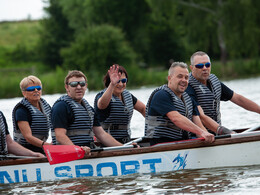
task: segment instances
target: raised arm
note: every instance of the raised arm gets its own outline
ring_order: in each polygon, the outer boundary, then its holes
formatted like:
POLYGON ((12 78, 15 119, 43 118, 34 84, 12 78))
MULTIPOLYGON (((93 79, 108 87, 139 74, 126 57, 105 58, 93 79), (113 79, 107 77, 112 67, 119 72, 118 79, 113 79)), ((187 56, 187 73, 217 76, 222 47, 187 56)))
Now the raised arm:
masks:
POLYGON ((118 67, 115 67, 113 64, 108 71, 110 77, 110 81, 111 81, 107 89, 99 99, 98 98, 97 106, 99 109, 103 109, 107 108, 109 104, 112 97, 113 91, 117 83, 120 78, 121 74, 122 73, 118 72, 118 67))

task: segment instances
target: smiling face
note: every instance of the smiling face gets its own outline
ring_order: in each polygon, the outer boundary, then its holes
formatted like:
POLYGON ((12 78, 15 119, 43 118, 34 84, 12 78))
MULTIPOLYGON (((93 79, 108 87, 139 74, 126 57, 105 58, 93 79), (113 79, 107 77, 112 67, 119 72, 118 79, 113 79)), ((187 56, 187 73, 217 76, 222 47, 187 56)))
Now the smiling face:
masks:
POLYGON ((36 90, 30 91, 25 90, 29 87, 38 86, 42 86, 38 84, 30 84, 25 88, 26 89, 22 91, 23 96, 31 103, 34 104, 34 103, 39 101, 41 97, 42 93, 41 89, 37 90, 37 88, 34 89, 36 90))
POLYGON ((202 66, 204 67, 200 69, 195 67, 196 64, 200 64, 200 63, 204 64, 210 62, 208 55, 196 55, 195 57, 194 55, 193 64, 189 66, 192 72, 192 75, 199 81, 203 84, 206 85, 208 79, 210 75, 211 69, 211 67, 202 66))
POLYGON ((187 68, 183 68, 178 66, 172 70, 172 75, 171 73, 168 77, 168 87, 179 97, 181 97, 182 94, 186 89, 188 85, 189 73, 187 68))
POLYGON ((68 80, 68 84, 65 84, 65 88, 67 92, 68 95, 73 99, 78 102, 82 102, 81 101, 84 96, 85 92, 87 88, 87 82, 86 85, 82 86, 79 84, 75 87, 70 86, 70 83, 73 82, 86 82, 84 77, 72 77, 68 80))
POLYGON ((126 83, 122 83, 121 79, 127 78, 126 77, 125 73, 122 73, 120 78, 120 82, 118 83, 117 84, 114 89, 113 92, 114 95, 119 97, 122 93, 126 87, 126 83))

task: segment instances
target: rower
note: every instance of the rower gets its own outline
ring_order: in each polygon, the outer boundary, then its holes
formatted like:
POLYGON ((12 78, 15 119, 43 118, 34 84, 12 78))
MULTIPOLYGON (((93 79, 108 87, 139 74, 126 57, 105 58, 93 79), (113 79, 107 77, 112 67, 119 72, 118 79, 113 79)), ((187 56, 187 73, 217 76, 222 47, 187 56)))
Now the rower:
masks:
POLYGON ((160 87, 154 90, 150 96, 146 107, 145 130, 145 136, 151 137, 151 145, 163 142, 169 142, 181 140, 190 139, 191 137, 191 133, 195 133, 198 137, 202 137, 208 142, 214 142, 214 135, 209 133, 202 124, 200 120, 198 111, 196 106, 191 99, 187 93, 185 93, 185 89, 187 88, 188 84, 189 73, 187 68, 187 64, 180 62, 174 62, 171 66, 169 70, 168 77, 168 84, 160 87))
POLYGON ((10 154, 12 154, 20 156, 25 156, 40 157, 44 157, 44 155, 40 153, 36 152, 34 152, 26 148, 25 148, 18 143, 14 141, 11 137, 9 133, 8 128, 4 114, 0 111, 0 132, 1 136, 0 147, 0 155, 2 156, 6 156, 6 157, 3 158, 1 157, 0 160, 4 160, 9 158, 5 155, 12 153, 10 154))
POLYGON ((201 120, 206 127, 213 132, 219 135, 226 134, 236 133, 221 125, 220 101, 230 101, 246 109, 260 114, 260 106, 254 102, 248 99, 241 95, 234 92, 224 84, 213 74, 211 74, 211 63, 210 58, 205 52, 199 51, 192 55, 190 60, 191 64, 190 66, 191 72, 189 76, 189 84, 186 91, 193 99, 198 105, 198 109, 200 113, 201 120))

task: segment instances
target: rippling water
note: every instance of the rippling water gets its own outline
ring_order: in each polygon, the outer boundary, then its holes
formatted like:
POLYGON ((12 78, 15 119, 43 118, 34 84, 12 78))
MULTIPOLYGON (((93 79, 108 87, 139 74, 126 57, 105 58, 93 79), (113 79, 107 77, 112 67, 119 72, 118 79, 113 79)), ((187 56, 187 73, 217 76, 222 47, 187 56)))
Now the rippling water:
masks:
MULTIPOLYGON (((260 166, 251 166, 249 167, 241 167, 195 170, 185 170, 155 175, 151 174, 141 175, 143 174, 115 177, 89 178, 71 179, 59 181, 30 183, 23 183, 4 185, 0 185, 0 194, 203 194, 207 193, 222 194, 260 194, 260 166)), ((222 119, 223 125, 229 128, 236 128, 251 127, 260 124, 260 115, 252 112, 247 111, 235 105, 229 101, 221 103, 222 119)), ((255 78, 223 82, 237 93, 241 94, 254 101, 260 105, 260 78, 255 78)), ((11 111, 15 105, 21 98, 4 99, 0 100, 0 110, 3 111, 7 119, 9 130, 12 136, 12 130, 11 111)), ((144 120, 141 114, 134 112, 131 125, 132 131, 132 137, 141 137, 144 133, 144 120)), ((154 88, 140 88, 142 89, 130 90, 137 98, 146 103, 149 96, 154 88)), ((45 95, 43 97, 52 105, 61 94, 45 95)), ((97 92, 88 92, 85 97, 92 106, 94 99, 97 92)))

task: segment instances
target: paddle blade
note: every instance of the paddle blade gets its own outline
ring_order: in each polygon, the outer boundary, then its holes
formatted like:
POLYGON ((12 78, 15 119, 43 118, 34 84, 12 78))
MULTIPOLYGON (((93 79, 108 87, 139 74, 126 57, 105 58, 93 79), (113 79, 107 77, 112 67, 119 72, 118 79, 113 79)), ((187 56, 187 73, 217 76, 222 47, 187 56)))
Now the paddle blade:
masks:
POLYGON ((44 150, 50 165, 67 162, 83 158, 85 153, 85 152, 81 147, 73 145, 43 145, 44 150))

